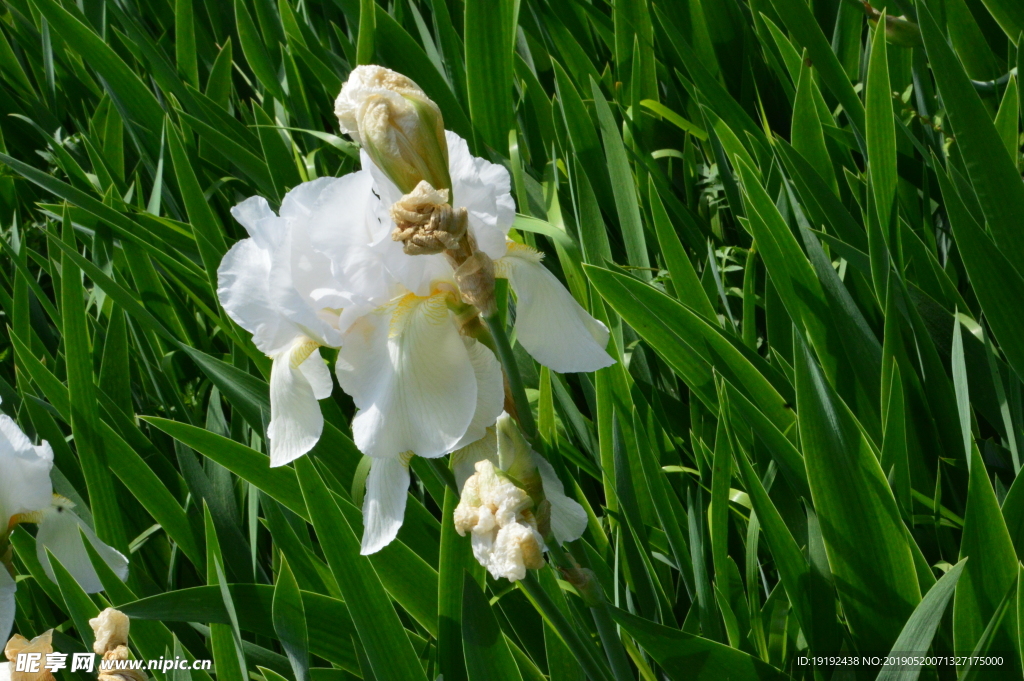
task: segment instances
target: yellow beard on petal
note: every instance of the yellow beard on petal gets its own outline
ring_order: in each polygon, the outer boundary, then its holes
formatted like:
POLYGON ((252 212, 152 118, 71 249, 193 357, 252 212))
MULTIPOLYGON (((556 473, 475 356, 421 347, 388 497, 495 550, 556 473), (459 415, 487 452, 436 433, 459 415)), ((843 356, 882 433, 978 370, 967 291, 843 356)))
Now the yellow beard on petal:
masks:
POLYGON ((316 350, 320 347, 319 343, 309 338, 305 338, 296 342, 291 351, 291 357, 290 361, 291 367, 296 369, 316 350))
POLYGON ((448 312, 447 301, 452 295, 451 291, 438 287, 431 295, 425 297, 409 293, 404 295, 385 306, 385 310, 391 309, 392 315, 389 326, 389 338, 394 338, 401 335, 411 313, 422 304, 424 315, 433 323, 440 324, 448 318, 448 312))
POLYGON ((540 263, 544 257, 544 253, 527 245, 511 241, 507 241, 507 248, 506 255, 495 261, 495 277, 509 279, 510 269, 509 258, 518 258, 522 260, 527 260, 536 263, 540 263))

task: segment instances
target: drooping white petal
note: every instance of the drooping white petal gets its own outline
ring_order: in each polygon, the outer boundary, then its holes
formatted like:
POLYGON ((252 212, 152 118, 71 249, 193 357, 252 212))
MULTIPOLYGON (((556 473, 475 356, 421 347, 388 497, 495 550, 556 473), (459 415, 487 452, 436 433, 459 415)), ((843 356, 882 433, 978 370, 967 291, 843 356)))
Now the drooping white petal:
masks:
POLYGON ((53 452, 46 441, 36 447, 9 416, 0 413, 0 536, 6 531, 10 516, 42 510, 49 506, 52 495, 52 486, 49 476, 53 463, 53 452))
POLYGON ((352 396, 359 410, 352 423, 355 442, 363 453, 378 458, 395 457, 408 450, 425 457, 439 457, 453 450, 464 435, 475 413, 477 401, 477 379, 470 356, 447 307, 445 293, 439 293, 426 298, 408 295, 357 320, 346 333, 336 364, 337 376, 342 389, 352 396))
POLYGON ((490 349, 472 338, 463 337, 464 341, 473 366, 477 382, 477 403, 473 419, 456 448, 462 448, 484 437, 488 427, 493 426, 496 420, 503 410, 505 396, 504 391, 504 380, 500 364, 490 349))
POLYGON ((87 593, 96 593, 104 589, 92 565, 82 539, 83 533, 98 554, 120 579, 125 580, 128 575, 128 559, 115 549, 103 543, 87 525, 70 510, 70 502, 58 499, 51 508, 45 511, 36 536, 37 556, 49 579, 55 580, 54 572, 47 555, 48 549, 87 593))
POLYGON ((271 371, 270 384, 271 419, 267 432, 270 443, 270 458, 272 467, 285 465, 310 451, 318 441, 323 429, 323 417, 317 400, 330 395, 332 386, 329 372, 313 341, 307 338, 297 338, 289 348, 274 357, 271 371))
MULTIPOLYGON (((16 608, 15 594, 17 589, 16 583, 4 566, 0 564, 0 641, 5 643, 9 639, 15 618, 16 608)), ((3 670, 0 668, 0 681, 2 681, 3 670)))
POLYGON ((508 254, 495 264, 497 275, 508 279, 517 296, 516 318, 515 327, 517 339, 537 361, 559 373, 587 372, 610 366, 615 361, 605 350, 610 335, 605 325, 588 314, 549 270, 541 264, 542 254, 524 245, 510 244, 508 254))
POLYGON ((314 349, 307 359, 299 365, 299 369, 311 386, 314 396, 318 400, 326 399, 331 396, 333 389, 333 383, 330 372, 318 349, 314 349))
POLYGON ((364 530, 362 540, 361 555, 373 554, 388 545, 396 536, 403 523, 410 478, 407 457, 390 457, 386 458, 373 459, 366 481, 366 489, 363 505, 364 530))
POLYGON ((533 459, 538 468, 542 481, 545 498, 551 503, 551 513, 550 522, 552 531, 559 544, 579 539, 587 528, 588 518, 586 511, 579 503, 565 495, 564 487, 551 464, 534 451, 533 459))

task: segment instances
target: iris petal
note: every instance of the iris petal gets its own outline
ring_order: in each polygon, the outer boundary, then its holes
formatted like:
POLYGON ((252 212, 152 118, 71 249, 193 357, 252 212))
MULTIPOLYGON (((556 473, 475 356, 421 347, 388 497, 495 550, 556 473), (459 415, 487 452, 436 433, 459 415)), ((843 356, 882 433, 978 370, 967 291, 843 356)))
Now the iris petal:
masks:
POLYGON ((446 294, 439 293, 426 298, 408 295, 357 320, 347 332, 335 366, 339 384, 354 400, 359 410, 352 422, 354 441, 365 454, 378 458, 395 457, 408 450, 425 457, 440 457, 453 450, 467 432, 477 408, 477 378, 471 358, 446 303, 446 294))
POLYGON ((274 357, 270 381, 271 421, 267 430, 270 446, 271 467, 282 466, 304 455, 314 447, 322 433, 324 420, 317 400, 325 398, 331 394, 332 384, 329 371, 313 341, 307 338, 299 338, 285 351, 274 357))
POLYGON ((363 504, 364 532, 362 538, 361 555, 367 555, 375 553, 393 541, 403 523, 410 477, 406 458, 396 457, 393 458, 374 459, 366 481, 366 491, 363 504))
POLYGON ((558 280, 541 262, 542 255, 533 249, 519 244, 510 244, 508 254, 496 263, 499 276, 507 277, 517 297, 515 330, 518 342, 540 363, 559 373, 587 372, 610 366, 615 361, 605 350, 610 335, 606 326, 587 313, 558 280))

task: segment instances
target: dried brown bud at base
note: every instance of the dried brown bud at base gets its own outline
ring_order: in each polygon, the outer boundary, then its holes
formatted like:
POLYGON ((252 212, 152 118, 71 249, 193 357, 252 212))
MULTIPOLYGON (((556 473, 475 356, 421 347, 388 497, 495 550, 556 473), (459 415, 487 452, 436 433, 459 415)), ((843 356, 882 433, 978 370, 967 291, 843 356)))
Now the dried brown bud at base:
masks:
POLYGON ((15 634, 7 643, 4 652, 6 659, 12 663, 16 662, 18 654, 40 654, 38 671, 34 672, 16 671, 16 667, 12 665, 10 675, 12 681, 55 681, 52 673, 44 667, 46 656, 53 652, 52 641, 52 629, 30 641, 21 635, 15 634))
POLYGON ((436 190, 425 181, 421 181, 412 192, 404 196, 392 206, 390 212, 396 226, 392 234, 392 239, 403 244, 404 253, 411 255, 423 255, 434 254, 457 248, 461 239, 466 232, 465 210, 455 211, 448 202, 449 191, 445 189, 436 190))
POLYGON ((437 190, 425 181, 421 181, 411 193, 405 195, 391 207, 390 212, 396 226, 392 233, 392 240, 403 243, 403 251, 409 255, 426 255, 443 253, 453 268, 463 302, 475 306, 486 316, 494 313, 496 309, 494 296, 495 280, 494 263, 486 253, 478 250, 474 238, 468 230, 468 213, 466 208, 454 208, 448 203, 449 193, 447 189, 437 190))
POLYGON ((490 257, 482 251, 476 251, 466 259, 455 269, 455 276, 463 301, 476 307, 486 317, 496 312, 495 291, 495 279, 494 264, 490 257))

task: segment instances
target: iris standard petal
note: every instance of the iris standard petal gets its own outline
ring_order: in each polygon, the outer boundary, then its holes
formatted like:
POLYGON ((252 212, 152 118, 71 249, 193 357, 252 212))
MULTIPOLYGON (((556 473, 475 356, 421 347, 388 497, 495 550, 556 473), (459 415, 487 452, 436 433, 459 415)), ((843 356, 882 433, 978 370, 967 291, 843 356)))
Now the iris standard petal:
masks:
POLYGON ((277 313, 272 306, 269 285, 271 262, 269 253, 259 247, 253 239, 245 239, 236 243, 225 255, 218 268, 218 297, 228 316, 253 335, 253 342, 262 353, 271 354, 279 351, 295 338, 295 327, 277 313))
POLYGON ((15 594, 17 589, 16 583, 3 565, 0 565, 0 642, 5 642, 9 639, 15 618, 16 606, 15 594))
POLYGON ((97 553, 121 580, 125 580, 128 575, 128 559, 115 549, 100 541, 93 531, 69 509, 66 501, 59 501, 45 512, 36 536, 37 556, 49 579, 55 580, 53 568, 48 559, 47 550, 55 557, 87 593, 96 593, 104 589, 90 560, 82 539, 82 533, 97 553))
POLYGON ((324 420, 317 400, 330 395, 331 382, 329 372, 320 355, 315 342, 307 338, 297 338, 289 348, 274 357, 271 371, 270 384, 271 419, 267 432, 270 443, 271 467, 282 466, 304 455, 314 447, 322 433, 324 420))
POLYGON ((473 418, 477 403, 477 378, 470 356, 447 307, 445 292, 424 298, 410 294, 355 321, 346 333, 337 359, 336 370, 340 386, 353 398, 359 410, 352 423, 355 442, 363 453, 378 458, 395 457, 407 450, 424 457, 439 457, 453 450, 465 434, 473 418))
POLYGON ((396 536, 403 522, 410 479, 408 467, 409 456, 373 459, 366 481, 366 490, 363 503, 364 529, 360 554, 367 555, 375 553, 390 543, 396 536))
POLYGON ((586 312, 559 281, 541 262, 542 254, 532 248, 519 244, 510 244, 508 254, 496 263, 496 274, 501 277, 507 277, 517 297, 515 330, 518 342, 540 363, 559 373, 587 372, 610 366, 615 361, 605 350, 609 336, 608 328, 586 312))
POLYGON ((452 132, 446 131, 448 145, 450 172, 453 188, 453 206, 467 208, 470 228, 479 249, 493 259, 501 258, 506 253, 506 236, 515 218, 515 203, 511 195, 511 178, 505 167, 472 155, 465 140, 452 132))
POLYGON ((38 511, 49 507, 52 496, 52 486, 49 475, 53 464, 53 454, 49 444, 45 442, 36 447, 9 416, 0 414, 0 537, 6 530, 10 516, 38 511))
POLYGON ((246 230, 257 246, 263 250, 272 251, 277 247, 284 233, 282 226, 283 221, 273 212, 265 198, 258 196, 252 196, 231 208, 231 214, 246 230))
POLYGON ((551 529, 559 544, 579 539, 586 529, 588 522, 587 513, 579 503, 565 495, 563 484, 551 464, 541 456, 534 452, 533 459, 539 470, 544 490, 545 499, 551 503, 551 514, 550 519, 551 529))

